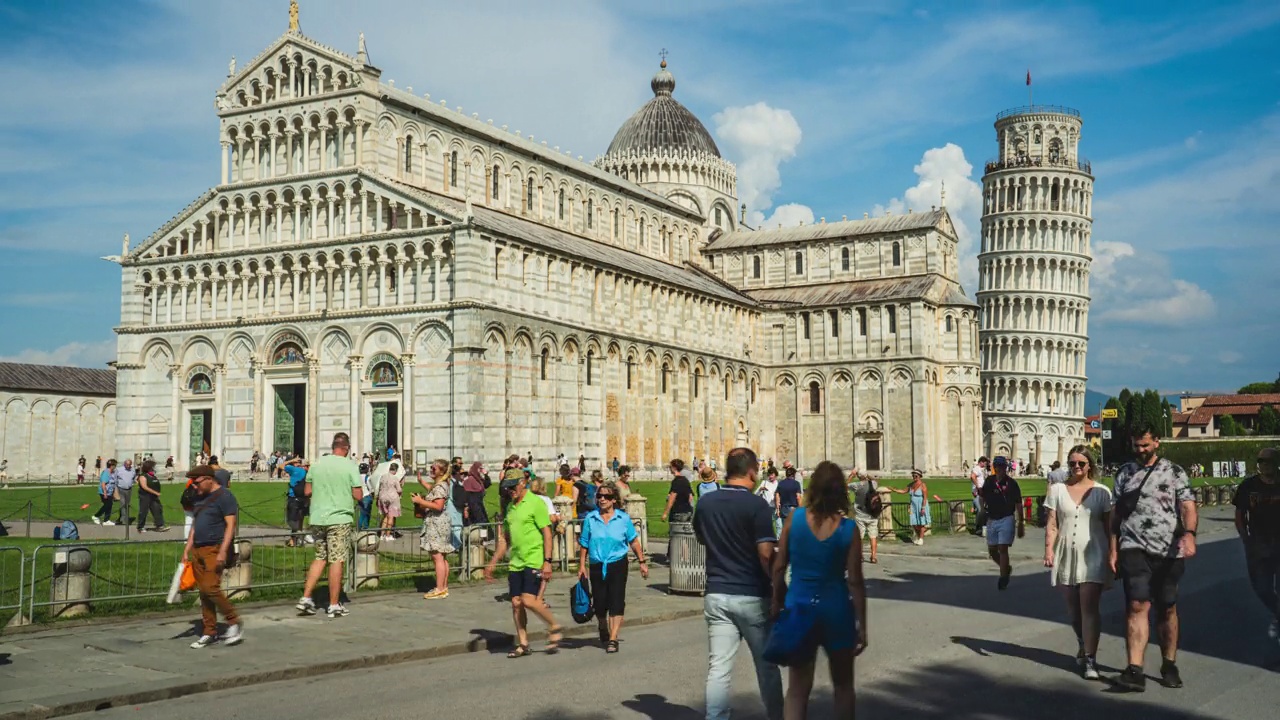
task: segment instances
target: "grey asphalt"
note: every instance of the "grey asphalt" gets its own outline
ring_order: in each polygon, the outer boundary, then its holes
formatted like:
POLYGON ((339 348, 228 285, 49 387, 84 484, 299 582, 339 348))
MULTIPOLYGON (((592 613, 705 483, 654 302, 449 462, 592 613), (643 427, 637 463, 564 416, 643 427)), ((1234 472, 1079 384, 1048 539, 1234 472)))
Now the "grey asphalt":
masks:
MULTIPOLYGON (((98 676, 115 676, 141 686, 158 667, 197 681, 226 675, 232 668, 268 670, 282 656, 309 654, 313 663, 349 655, 357 642, 365 654, 426 643, 428 637, 495 639, 490 652, 483 641, 471 652, 445 657, 347 669, 318 676, 223 688, 197 697, 105 709, 81 717, 159 719, 193 714, 222 718, 415 718, 423 715, 558 718, 691 718, 702 716, 706 629, 698 616, 625 630, 620 654, 606 657, 593 640, 577 639, 557 655, 507 660, 498 635, 508 631, 509 616, 484 588, 455 592, 463 601, 448 609, 407 598, 358 605, 345 620, 298 619, 274 610, 247 623, 247 639, 241 647, 188 651, 184 639, 171 638, 176 622, 153 639, 137 638, 138 627, 97 628, 93 638, 74 632, 78 655, 39 667, 18 653, 0 657, 0 697, 45 673, 67 693, 80 692, 98 676), (108 647, 99 647, 108 631, 120 636, 108 647)), ((1036 561, 1044 540, 1034 531, 1018 545, 1018 572, 1008 591, 997 592, 993 565, 982 559, 982 540, 969 537, 936 538, 923 548, 886 544, 880 565, 868 567, 871 647, 858 663, 859 717, 1102 718, 1274 718, 1280 702, 1280 646, 1265 637, 1266 616, 1244 579, 1243 560, 1224 511, 1206 509, 1200 555, 1190 562, 1182 596, 1183 638, 1180 661, 1187 687, 1171 691, 1151 682, 1145 695, 1122 695, 1105 683, 1088 683, 1075 675, 1073 635, 1064 621, 1062 603, 1036 561)), ((1116 589, 1104 595, 1104 636, 1099 660, 1111 675, 1123 661, 1122 598, 1116 589)), ((699 600, 662 596, 660 587, 633 592, 634 615, 655 617, 657 608, 696 612, 699 600)), ((736 717, 760 717, 751 669, 744 648, 735 673, 736 717)), ((31 654, 56 631, 47 631, 34 643, 17 636, 0 641, 0 655, 21 642, 31 654)), ((830 717, 828 685, 820 679, 812 717, 830 717)), ((1153 645, 1148 654, 1147 673, 1156 675, 1159 651, 1153 645)))

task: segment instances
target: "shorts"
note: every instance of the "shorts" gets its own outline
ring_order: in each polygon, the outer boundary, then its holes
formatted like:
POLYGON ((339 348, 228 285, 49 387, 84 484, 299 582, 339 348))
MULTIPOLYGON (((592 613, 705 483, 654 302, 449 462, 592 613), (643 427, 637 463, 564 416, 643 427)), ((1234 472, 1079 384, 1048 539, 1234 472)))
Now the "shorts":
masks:
POLYGON ((1125 597, 1128 602, 1151 602, 1160 607, 1173 607, 1177 602, 1179 583, 1184 571, 1184 559, 1153 555, 1139 548, 1119 549, 1117 561, 1117 572, 1123 582, 1125 597))
POLYGON ((1010 546, 1014 543, 1015 535, 1015 519, 1013 515, 997 519, 989 519, 986 524, 987 540, 989 546, 1005 545, 1010 546))
POLYGON ((526 595, 537 597, 543 586, 542 570, 531 568, 517 570, 511 570, 508 576, 509 593, 513 599, 526 595))
POLYGON ((327 526, 312 526, 311 532, 315 540, 316 558, 328 562, 336 563, 343 562, 348 558, 352 545, 352 528, 350 524, 340 524, 327 526))
POLYGON ((864 540, 870 538, 874 539, 878 537, 878 520, 870 519, 855 518, 855 532, 857 537, 864 540))
POLYGON ((625 614, 625 600, 628 575, 628 561, 625 557, 608 565, 606 574, 604 565, 600 563, 592 563, 589 567, 590 588, 596 617, 603 621, 607 616, 620 617, 625 614))

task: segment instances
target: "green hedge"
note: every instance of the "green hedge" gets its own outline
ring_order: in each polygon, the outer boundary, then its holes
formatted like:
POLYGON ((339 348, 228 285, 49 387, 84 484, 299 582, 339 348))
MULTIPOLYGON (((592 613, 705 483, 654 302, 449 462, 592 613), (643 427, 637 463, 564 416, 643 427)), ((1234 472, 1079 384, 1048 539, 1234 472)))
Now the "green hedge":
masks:
POLYGON ((1255 459, 1259 450, 1266 447, 1280 447, 1280 437, 1248 437, 1243 438, 1185 439, 1167 439, 1161 442, 1159 453, 1174 463, 1184 466, 1196 464, 1208 465, 1213 462, 1222 461, 1245 461, 1250 473, 1256 472, 1255 459))

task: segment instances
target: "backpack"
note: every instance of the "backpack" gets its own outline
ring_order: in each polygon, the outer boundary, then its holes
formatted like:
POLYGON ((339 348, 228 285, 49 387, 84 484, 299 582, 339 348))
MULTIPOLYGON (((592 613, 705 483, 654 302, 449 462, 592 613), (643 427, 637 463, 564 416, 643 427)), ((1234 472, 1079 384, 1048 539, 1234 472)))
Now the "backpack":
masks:
POLYGON ((864 504, 863 509, 867 514, 874 518, 878 518, 883 510, 883 503, 882 499, 876 491, 875 483, 871 480, 866 480, 869 486, 864 504))
POLYGON ((719 483, 714 482, 700 482, 697 487, 697 493, 699 498, 708 493, 716 491, 720 489, 719 483))
POLYGON ((463 488, 463 482, 455 478, 452 482, 451 489, 451 501, 455 509, 460 512, 464 510, 467 502, 465 490, 463 488))
POLYGON ((70 520, 64 520, 60 527, 55 527, 55 539, 68 540, 80 540, 77 524, 70 520))
POLYGON ((597 509, 596 496, 596 487, 593 483, 589 483, 579 480, 575 484, 579 491, 579 495, 576 509, 577 513, 580 517, 587 513, 597 509))
POLYGON ((583 624, 589 622, 595 614, 591 596, 585 579, 579 578, 578 582, 570 590, 571 606, 571 614, 576 623, 583 624))

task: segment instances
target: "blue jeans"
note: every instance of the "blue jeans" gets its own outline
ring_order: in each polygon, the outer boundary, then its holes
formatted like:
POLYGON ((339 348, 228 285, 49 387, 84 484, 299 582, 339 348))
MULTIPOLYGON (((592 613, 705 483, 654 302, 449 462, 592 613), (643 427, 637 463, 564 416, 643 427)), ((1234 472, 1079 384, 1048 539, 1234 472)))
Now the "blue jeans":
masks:
POLYGON ((708 627, 709 649, 708 674, 706 685, 706 717, 710 720, 727 720, 730 716, 731 676, 735 658, 741 641, 745 640, 752 655, 760 691, 768 719, 777 720, 783 716, 783 693, 780 668, 765 662, 763 656, 771 626, 769 619, 769 600, 764 598, 721 594, 707 594, 704 600, 704 614, 708 627))
POLYGON ((368 529, 370 522, 370 518, 373 499, 373 495, 365 494, 359 503, 359 513, 357 529, 362 530, 368 529))

